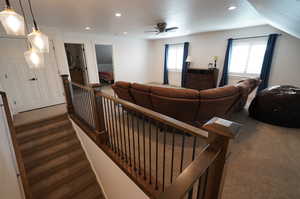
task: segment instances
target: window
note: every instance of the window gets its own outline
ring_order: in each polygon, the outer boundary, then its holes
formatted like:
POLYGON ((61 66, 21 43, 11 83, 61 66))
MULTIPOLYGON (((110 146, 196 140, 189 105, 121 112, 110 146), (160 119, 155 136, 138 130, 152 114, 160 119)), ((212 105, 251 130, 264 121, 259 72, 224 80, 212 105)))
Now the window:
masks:
POLYGON ((168 54, 167 66, 168 70, 173 71, 181 72, 182 71, 183 57, 184 48, 184 44, 171 44, 173 45, 169 45, 168 54))
POLYGON ((232 49, 229 66, 229 73, 234 74, 232 75, 251 76, 257 76, 260 74, 263 62, 265 52, 267 43, 267 41, 264 37, 264 39, 258 38, 260 39, 255 39, 239 40, 233 41, 232 49))

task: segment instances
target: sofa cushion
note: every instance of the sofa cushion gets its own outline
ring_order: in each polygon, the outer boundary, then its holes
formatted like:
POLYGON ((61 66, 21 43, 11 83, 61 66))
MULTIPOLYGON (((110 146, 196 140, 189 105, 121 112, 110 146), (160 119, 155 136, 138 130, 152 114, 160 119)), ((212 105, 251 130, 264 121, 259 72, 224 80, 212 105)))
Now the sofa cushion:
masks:
POLYGON ((215 116, 222 117, 226 117, 226 115, 232 111, 239 99, 240 95, 239 89, 237 87, 233 86, 227 86, 223 87, 205 90, 200 91, 200 103, 199 110, 197 116, 197 121, 204 122, 209 120, 213 117, 215 116))
POLYGON ((168 116, 184 122, 192 124, 195 120, 199 106, 199 92, 195 90, 187 89, 165 88, 155 87, 151 87, 151 98, 154 109, 154 111, 164 114, 168 116))
POLYGON ((225 86, 223 87, 210 89, 204 90, 199 91, 200 97, 202 99, 212 99, 225 97, 234 95, 239 92, 239 88, 238 88, 235 86, 225 86))
POLYGON ((187 89, 173 88, 161 87, 157 87, 153 86, 152 88, 151 86, 151 93, 155 95, 167 97, 174 98, 192 99, 199 99, 199 91, 191 89, 187 89))
POLYGON ((131 84, 127 82, 117 81, 119 82, 117 82, 113 85, 112 86, 113 90, 115 91, 119 98, 124 99, 122 100, 126 100, 130 102, 135 103, 135 102, 133 98, 130 93, 130 90, 131 84))
POLYGON ((130 90, 131 94, 133 97, 136 104, 142 106, 146 108, 153 109, 152 102, 151 103, 150 90, 151 86, 145 85, 143 84, 133 83, 131 86, 130 90))

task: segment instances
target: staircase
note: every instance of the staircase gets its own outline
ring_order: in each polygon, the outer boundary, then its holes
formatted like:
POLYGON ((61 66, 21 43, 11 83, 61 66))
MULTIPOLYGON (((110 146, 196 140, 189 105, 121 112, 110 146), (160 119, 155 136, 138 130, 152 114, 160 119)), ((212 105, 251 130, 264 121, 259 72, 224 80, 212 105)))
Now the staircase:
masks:
POLYGON ((33 199, 97 199, 104 198, 103 194, 89 163, 75 132, 66 114, 57 116, 36 122, 19 126, 16 127, 17 137, 17 143, 21 151, 21 155, 23 159, 27 176, 29 183, 29 188, 33 199))

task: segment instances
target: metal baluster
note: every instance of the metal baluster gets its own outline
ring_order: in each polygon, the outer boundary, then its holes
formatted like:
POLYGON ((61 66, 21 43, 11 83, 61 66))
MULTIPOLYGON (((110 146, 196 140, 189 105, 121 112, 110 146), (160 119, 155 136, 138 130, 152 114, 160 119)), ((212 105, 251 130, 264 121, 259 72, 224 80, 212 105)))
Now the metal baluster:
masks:
POLYGON ((138 143, 138 160, 139 170, 139 174, 141 174, 141 163, 140 158, 141 160, 140 155, 140 132, 139 123, 140 121, 138 117, 136 118, 137 124, 137 129, 138 143))
POLYGON ((132 113, 131 120, 132 126, 131 133, 132 131, 133 143, 133 154, 134 162, 133 160, 134 166, 134 167, 135 172, 137 168, 136 167, 136 159, 135 146, 136 148, 135 141, 135 137, 134 128, 135 130, 134 125, 134 113, 132 113))
POLYGON ((158 189, 158 136, 159 126, 158 128, 159 124, 160 123, 157 123, 156 130, 156 167, 155 172, 156 170, 156 176, 155 189, 158 189))
MULTIPOLYGON (((197 137, 195 136, 194 135, 193 144, 192 159, 193 162, 195 158, 195 152, 197 140, 197 137)), ((192 199, 193 193, 193 188, 189 191, 188 198, 188 199, 192 199)))
POLYGON ((152 180, 151 173, 152 173, 151 168, 152 170, 151 165, 151 122, 149 118, 149 184, 152 184, 152 180))
POLYGON ((113 107, 114 113, 113 111, 114 117, 115 127, 116 131, 115 133, 116 135, 116 139, 117 143, 118 151, 119 156, 122 156, 122 152, 120 147, 120 143, 118 131, 118 127, 117 116, 116 108, 116 104, 113 100, 113 107))
POLYGON ((163 129, 163 185, 162 187, 164 192, 165 186, 165 157, 166 143, 166 129, 163 129))
POLYGON ((115 153, 118 153, 118 148, 116 140, 116 134, 115 136, 116 130, 115 132, 114 118, 112 108, 112 102, 113 101, 109 100, 110 109, 110 113, 112 120, 111 118, 113 131, 113 136, 115 148, 115 153))
POLYGON ((128 154, 127 153, 127 149, 126 144, 127 146, 126 141, 126 135, 125 122, 125 118, 124 114, 125 116, 125 111, 123 107, 122 108, 122 115, 123 125, 123 129, 124 143, 124 147, 125 157, 125 161, 128 162, 128 157, 127 159, 128 154))
POLYGON ((110 134, 108 120, 107 111, 105 105, 105 98, 101 98, 102 102, 103 111, 104 113, 105 124, 106 130, 105 128, 107 135, 108 133, 108 143, 106 143, 107 145, 111 147, 112 146, 110 138, 110 134))
POLYGON ((144 178, 146 181, 146 153, 145 148, 146 150, 145 143, 145 129, 146 131, 145 126, 145 116, 143 116, 143 153, 144 167, 144 178))
POLYGON ((105 99, 106 107, 108 118, 109 123, 110 135, 111 142, 113 151, 117 150, 116 149, 113 137, 113 131, 112 120, 110 112, 109 101, 108 99, 104 98, 105 99))
POLYGON ((127 127, 128 133, 127 131, 128 135, 128 140, 129 148, 128 146, 129 152, 129 161, 131 167, 132 165, 131 156, 131 152, 130 137, 129 122, 129 114, 127 110, 127 127))
POLYGON ((174 129, 171 130, 172 136, 172 147, 171 162, 171 179, 170 180, 172 184, 173 181, 173 174, 174 160, 174 148, 175 136, 174 129))
POLYGON ((118 103, 117 105, 118 113, 119 127, 120 141, 121 147, 120 147, 122 154, 121 152, 122 156, 122 159, 126 158, 124 156, 123 146, 122 135, 121 117, 120 112, 120 107, 118 103))
POLYGON ((185 133, 184 133, 182 138, 182 142, 181 155, 180 171, 181 174, 183 167, 184 150, 185 144, 185 133))

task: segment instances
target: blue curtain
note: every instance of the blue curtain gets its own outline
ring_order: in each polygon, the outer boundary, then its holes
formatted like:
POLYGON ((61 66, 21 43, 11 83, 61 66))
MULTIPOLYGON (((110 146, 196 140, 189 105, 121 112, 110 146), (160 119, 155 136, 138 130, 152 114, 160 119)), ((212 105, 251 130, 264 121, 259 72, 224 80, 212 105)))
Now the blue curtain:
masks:
POLYGON ((165 47, 165 53, 164 68, 164 77, 163 82, 164 84, 168 84, 169 83, 168 76, 168 67, 167 69, 168 54, 169 44, 166 44, 165 47))
POLYGON ((268 87, 268 84, 271 67, 273 55, 274 50, 276 42, 278 35, 279 34, 270 34, 269 36, 267 45, 264 57, 262 68, 260 76, 260 78, 262 81, 259 87, 258 86, 258 91, 260 91, 268 87))
POLYGON ((185 42, 184 45, 183 59, 182 70, 181 85, 181 87, 185 87, 186 83, 186 74, 188 67, 188 63, 186 61, 188 54, 189 46, 189 42, 185 42))
POLYGON ((227 40, 229 41, 228 42, 226 51, 224 64, 223 69, 222 75, 219 85, 220 87, 228 84, 228 70, 230 58, 232 46, 233 39, 231 38, 227 40))

